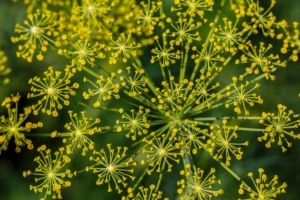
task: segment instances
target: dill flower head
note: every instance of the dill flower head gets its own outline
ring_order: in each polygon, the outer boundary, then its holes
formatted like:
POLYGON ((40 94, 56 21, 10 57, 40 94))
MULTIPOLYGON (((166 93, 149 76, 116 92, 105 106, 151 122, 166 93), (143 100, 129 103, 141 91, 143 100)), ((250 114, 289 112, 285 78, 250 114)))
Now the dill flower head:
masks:
POLYGON ((50 45, 59 46, 60 44, 56 39, 56 38, 63 27, 62 19, 64 18, 59 17, 58 13, 47 10, 43 10, 37 9, 34 14, 29 13, 26 20, 24 20, 24 25, 16 24, 15 31, 16 33, 21 34, 17 37, 11 37, 12 42, 15 43, 22 41, 25 43, 18 46, 17 56, 27 60, 28 62, 32 62, 34 54, 39 61, 44 59, 43 53, 46 52, 50 45))
POLYGON ((28 121, 24 124, 28 116, 32 113, 32 109, 29 107, 24 107, 24 113, 19 113, 18 104, 20 100, 20 96, 18 93, 17 95, 5 98, 1 105, 7 108, 7 117, 3 115, 0 118, 0 154, 2 150, 7 150, 8 145, 10 141, 13 137, 16 146, 15 151, 19 153, 21 151, 21 147, 26 145, 29 150, 33 149, 33 145, 31 140, 27 138, 24 133, 43 126, 43 122, 33 123, 28 121))
POLYGON ((32 85, 31 89, 31 93, 28 94, 28 98, 42 97, 37 103, 36 105, 33 105, 34 111, 33 111, 35 115, 40 111, 49 115, 58 116, 57 109, 62 109, 63 105, 67 106, 70 104, 69 99, 70 95, 74 95, 77 93, 72 89, 80 87, 78 83, 74 83, 71 85, 70 79, 73 75, 72 71, 67 66, 65 69, 65 74, 61 78, 62 73, 59 71, 54 71, 52 67, 48 67, 48 71, 44 72, 45 78, 40 78, 36 76, 28 82, 32 85))
POLYGON ((249 187, 245 187, 244 185, 241 185, 239 190, 239 194, 243 195, 245 191, 249 194, 250 198, 246 198, 252 200, 270 200, 276 198, 278 194, 283 193, 285 193, 285 187, 286 189, 287 185, 285 182, 279 186, 277 186, 278 182, 278 176, 276 175, 269 181, 267 181, 267 176, 268 175, 264 174, 264 169, 260 168, 258 170, 259 174, 259 178, 254 179, 253 177, 253 173, 249 171, 248 175, 251 179, 253 183, 255 186, 255 190, 253 190, 249 187))
POLYGON ((261 87, 264 83, 273 84, 276 77, 282 74, 274 71, 284 70, 289 61, 297 61, 300 48, 298 22, 290 26, 286 20, 278 20, 272 10, 276 2, 271 0, 267 7, 261 5, 259 0, 177 0, 169 1, 149 0, 145 1, 97 0, 84 0, 72 1, 51 0, 47 1, 25 1, 32 7, 23 25, 17 24, 15 31, 20 35, 12 38, 12 42, 20 44, 16 55, 32 63, 34 55, 39 60, 43 60, 46 51, 51 47, 57 52, 57 57, 68 62, 63 70, 57 70, 56 66, 49 67, 41 77, 36 76, 28 81, 31 87, 28 97, 37 101, 25 109, 25 113, 17 117, 17 110, 18 95, 5 99, 3 104, 9 110, 9 118, 1 117, 0 130, 2 134, 0 138, 1 149, 5 150, 11 137, 18 138, 17 147, 27 144, 32 149, 31 141, 19 132, 42 126, 42 123, 21 125, 30 113, 39 116, 44 113, 60 121, 55 128, 42 136, 63 137, 61 147, 51 158, 51 150, 44 145, 38 148, 40 155, 35 160, 39 165, 35 172, 27 171, 23 176, 32 175, 40 177, 35 180, 41 184, 29 187, 36 192, 46 191, 44 198, 49 194, 54 198, 62 198, 61 188, 71 184, 64 178, 91 172, 95 177, 97 186, 115 194, 122 199, 152 200, 165 199, 195 199, 208 200, 224 194, 226 186, 222 184, 216 171, 227 172, 242 185, 238 189, 240 194, 249 193, 251 199, 263 200, 270 199, 284 192, 287 184, 277 187, 277 175, 270 182, 260 167, 258 179, 254 179, 252 173, 248 174, 255 187, 251 187, 238 175, 244 171, 236 171, 248 150, 261 144, 248 144, 254 138, 258 138, 258 142, 266 141, 265 147, 269 148, 275 142, 285 151, 293 145, 291 139, 300 139, 297 129, 299 124, 298 115, 281 104, 278 105, 278 114, 260 110, 269 100, 261 87), (84 169, 68 169, 63 173, 63 168, 75 159, 80 159, 86 165, 84 169), (68 113, 67 122, 64 127, 60 127, 63 114, 68 113), (168 187, 177 189, 177 194, 171 193, 168 187), (12 102, 17 106, 11 109, 12 102))
POLYGON ((30 190, 33 190, 35 193, 40 192, 44 192, 44 196, 45 197, 41 198, 45 200, 48 195, 55 199, 57 198, 62 200, 61 191, 62 188, 71 186, 71 182, 64 179, 68 178, 72 178, 74 176, 68 168, 64 173, 62 170, 71 160, 68 156, 64 154, 65 149, 62 146, 59 150, 54 152, 54 158, 51 154, 51 150, 47 149, 45 145, 43 145, 36 150, 42 155, 38 156, 34 159, 34 162, 38 163, 38 166, 33 173, 30 170, 22 172, 24 177, 31 176, 31 175, 36 176, 35 181, 40 184, 36 185, 30 185, 30 190))
POLYGON ((214 176, 215 170, 213 167, 210 171, 207 175, 207 176, 203 177, 205 171, 198 168, 193 172, 194 169, 191 169, 191 167, 188 163, 186 166, 186 171, 181 171, 180 174, 186 176, 187 180, 183 179, 179 180, 177 184, 182 187, 176 191, 180 194, 184 194, 179 198, 183 200, 188 199, 195 199, 202 200, 210 199, 214 196, 218 196, 218 195, 223 193, 223 191, 221 190, 215 190, 215 191, 211 189, 213 184, 220 184, 220 180, 216 180, 215 174, 214 176))
POLYGON ((272 143, 275 143, 277 139, 277 144, 282 147, 282 152, 285 152, 287 150, 286 147, 291 147, 292 143, 287 140, 286 136, 292 137, 294 139, 300 139, 300 134, 295 134, 293 129, 294 129, 298 128, 300 120, 293 120, 292 117, 294 113, 291 109, 287 111, 287 107, 279 103, 278 108, 278 114, 276 117, 274 113, 267 113, 263 112, 262 114, 262 118, 259 122, 265 125, 266 127, 265 131, 263 136, 259 137, 258 136, 258 141, 263 142, 261 141, 265 140, 268 142, 264 145, 268 148, 270 148, 272 143))
POLYGON ((126 155, 127 147, 122 148, 118 146, 116 150, 111 148, 111 144, 107 144, 108 154, 103 148, 99 152, 95 151, 93 153, 97 157, 90 157, 90 160, 96 162, 96 164, 90 167, 86 167, 86 171, 92 170, 93 172, 98 174, 98 179, 96 182, 97 185, 108 184, 108 192, 112 192, 112 188, 111 185, 115 185, 115 189, 120 193, 122 192, 122 187, 126 187, 128 185, 127 180, 129 178, 134 181, 135 177, 132 173, 134 173, 134 169, 129 167, 135 166, 136 162, 132 158, 124 159, 126 155))
POLYGON ((69 136, 63 139, 63 143, 67 143, 67 150, 66 148, 67 154, 72 154, 74 150, 75 147, 80 148, 82 148, 82 155, 85 156, 87 151, 89 150, 93 150, 95 145, 95 144, 88 136, 88 135, 92 135, 97 132, 101 132, 101 129, 95 126, 96 124, 100 123, 100 119, 98 118, 97 117, 94 121, 92 118, 88 118, 85 116, 85 112, 81 112, 81 120, 77 115, 77 113, 73 113, 73 111, 69 111, 70 119, 71 117, 71 122, 66 124, 65 127, 69 132, 70 133, 57 133, 56 131, 52 133, 52 137, 63 136, 69 136))

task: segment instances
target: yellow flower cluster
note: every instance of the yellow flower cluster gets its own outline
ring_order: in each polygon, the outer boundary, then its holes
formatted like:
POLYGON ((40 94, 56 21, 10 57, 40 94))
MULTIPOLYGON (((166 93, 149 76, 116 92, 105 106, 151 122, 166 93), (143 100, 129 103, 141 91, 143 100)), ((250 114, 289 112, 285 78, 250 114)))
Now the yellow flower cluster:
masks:
MULTIPOLYGON (((287 184, 277 185, 278 175, 269 181, 263 170, 259 168, 259 178, 254 179, 252 173, 248 174, 255 187, 251 187, 239 177, 238 165, 245 159, 248 149, 255 148, 261 143, 251 145, 254 137, 266 142, 265 147, 270 148, 275 141, 284 152, 293 145, 291 139, 300 139, 298 128, 300 124, 299 115, 279 104, 277 114, 261 110, 269 99, 263 91, 263 84, 273 84, 275 79, 282 75, 276 70, 287 70, 288 61, 297 62, 300 49, 298 22, 289 25, 285 19, 278 20, 273 11, 276 1, 272 0, 267 7, 262 6, 260 0, 176 0, 170 1, 148 0, 144 1, 100 0, 24 0, 27 9, 27 17, 22 24, 15 24, 15 35, 10 39, 18 48, 16 55, 30 63, 38 60, 42 63, 54 62, 41 74, 29 79, 28 101, 23 113, 19 114, 18 106, 20 95, 6 98, 2 104, 8 111, 8 116, 0 116, 0 152, 7 149, 10 141, 14 138, 18 153, 23 145, 33 150, 31 137, 40 136, 52 138, 61 146, 54 154, 48 144, 38 148, 39 155, 34 160, 38 165, 34 172, 29 170, 23 173, 25 177, 31 175, 36 177, 37 185, 29 187, 35 192, 44 192, 44 198, 62 199, 63 187, 69 187, 72 183, 67 179, 89 172, 96 177, 96 185, 107 185, 107 192, 115 192, 120 199, 151 200, 185 199, 210 200, 226 192, 225 187, 217 177, 216 170, 229 173, 241 186, 236 188, 239 194, 250 193, 248 199, 264 200, 271 199, 284 192, 287 184), (34 129, 42 127, 42 122, 33 123, 28 121, 31 113, 36 117, 58 120, 57 126, 43 133, 29 133, 34 129), (170 176, 173 180, 168 187, 177 189, 177 194, 172 194, 165 184, 170 176), (81 169, 71 163, 77 159, 86 166, 81 169), (53 60, 67 63, 57 66, 53 60), (62 143, 57 142, 57 137, 62 137, 62 143), (283 45, 272 45, 274 41, 283 45)), ((10 70, 3 65, 7 59, 0 50, 0 75, 6 75, 10 70)))

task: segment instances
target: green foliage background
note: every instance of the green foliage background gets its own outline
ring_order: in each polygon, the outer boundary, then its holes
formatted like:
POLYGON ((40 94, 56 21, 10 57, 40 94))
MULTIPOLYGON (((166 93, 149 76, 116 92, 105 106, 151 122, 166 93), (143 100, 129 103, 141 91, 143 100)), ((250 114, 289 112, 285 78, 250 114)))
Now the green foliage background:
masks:
MULTIPOLYGON (((28 63, 22 59, 17 59, 15 53, 18 46, 11 43, 10 38, 14 34, 14 27, 17 22, 23 22, 26 16, 26 7, 21 3, 13 3, 8 0, 0 0, 0 43, 8 58, 7 66, 13 69, 9 77, 11 81, 9 85, 0 85, 0 101, 12 94, 20 93, 22 98, 21 103, 28 104, 26 97, 29 87, 27 83, 30 78, 43 72, 50 65, 63 67, 67 62, 62 58, 57 60, 56 52, 48 52, 43 61, 39 62, 28 63)), ((284 181, 288 183, 287 193, 281 195, 276 199, 283 200, 297 200, 300 196, 300 192, 299 188, 300 184, 300 141, 294 141, 294 146, 282 155, 281 149, 275 145, 270 149, 266 149, 263 143, 257 143, 257 145, 251 145, 247 148, 247 152, 244 156, 242 161, 233 161, 231 167, 236 173, 245 174, 243 178, 247 179, 246 173, 259 167, 263 167, 269 175, 278 174, 280 183, 284 181)), ((30 178, 23 178, 22 175, 23 170, 34 169, 36 164, 32 160, 37 154, 36 150, 30 151, 25 148, 19 153, 14 152, 14 143, 11 142, 7 151, 4 151, 0 157, 0 199, 7 200, 21 200, 36 199, 40 196, 29 191, 29 185, 34 181, 30 178)), ((300 69, 299 62, 295 63, 288 62, 287 69, 280 69, 275 72, 276 79, 273 83, 265 81, 265 84, 261 84, 260 90, 265 102, 270 102, 270 104, 261 106, 261 110, 266 110, 266 108, 274 108, 274 113, 279 102, 299 113, 300 109, 300 99, 297 94, 300 93, 300 69)), ((82 174, 72 181, 72 186, 62 191, 64 199, 80 200, 85 199, 93 200, 100 199, 108 199, 107 195, 112 196, 106 192, 107 190, 106 186, 95 186, 95 176, 90 173, 82 174)), ((296 0, 278 0, 278 1, 273 11, 279 20, 283 18, 289 22, 296 21, 300 21, 300 1, 296 0)), ((218 179, 222 180, 222 187, 226 193, 215 199, 226 200, 231 200, 232 193, 236 196, 239 183, 220 167, 217 171, 217 175, 218 179)), ((43 130, 52 130, 51 127, 61 126, 62 128, 65 123, 63 119, 69 115, 60 114, 61 124, 56 124, 58 120, 42 115, 38 116, 44 118, 39 120, 44 122, 43 130)), ((58 147, 61 139, 37 138, 33 142, 37 148, 40 145, 45 144, 58 147)), ((203 160, 198 162, 201 168, 207 167, 203 163, 213 166, 217 166, 216 162, 203 153, 203 160)), ((174 180, 171 175, 163 184, 173 184, 174 180)), ((169 196, 172 200, 172 193, 175 193, 174 187, 170 186, 169 196)), ((88 111, 88 116, 94 116, 98 114, 92 110, 88 111)), ((0 115, 7 113, 4 108, 0 106, 0 115)), ((269 0, 264 0, 260 2, 269 6, 269 0)), ((82 165, 79 159, 77 163, 73 163, 76 167, 82 165)), ((126 145, 126 141, 115 141, 119 143, 126 145)), ((221 78, 225 80, 229 78, 224 74, 221 78)), ((114 120, 101 117, 101 120, 114 120)), ((33 122, 37 120, 33 116, 33 122)), ((72 105, 68 108, 73 110, 72 105)))

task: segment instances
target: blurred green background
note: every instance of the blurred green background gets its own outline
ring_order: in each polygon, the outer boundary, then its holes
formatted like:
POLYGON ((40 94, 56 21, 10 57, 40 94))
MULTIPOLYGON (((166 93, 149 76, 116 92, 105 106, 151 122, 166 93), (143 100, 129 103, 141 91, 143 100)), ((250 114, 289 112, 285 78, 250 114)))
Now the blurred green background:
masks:
MULTIPOLYGON (((10 40, 11 36, 15 35, 14 28, 16 23, 22 23, 26 17, 26 8, 21 2, 17 3, 13 3, 9 0, 0 0, 0 43, 1 47, 5 52, 8 58, 6 65, 13 70, 9 77, 11 81, 7 86, 0 85, 0 101, 12 94, 20 93, 22 98, 20 103, 26 105, 30 103, 26 101, 26 96, 30 88, 27 83, 29 79, 36 75, 41 74, 51 65, 64 67, 66 61, 63 59, 59 60, 54 56, 56 52, 49 52, 44 61, 29 63, 21 59, 17 59, 15 55, 17 48, 17 44, 12 44, 10 40)), ((253 171, 257 176, 257 167, 263 167, 270 179, 276 173, 279 177, 279 183, 286 182, 288 183, 287 193, 278 196, 277 200, 295 200, 300 199, 300 141, 293 141, 293 147, 289 149, 286 153, 282 154, 280 149, 275 145, 270 149, 265 149, 263 143, 257 143, 255 137, 250 143, 256 143, 246 149, 242 161, 236 162, 232 162, 231 168, 249 183, 251 182, 246 176, 247 171, 253 171)), ((32 177, 22 178, 22 171, 29 169, 33 170, 37 164, 32 161, 37 154, 35 150, 30 151, 25 148, 18 154, 14 152, 15 146, 11 140, 8 150, 3 152, 0 158, 0 200, 25 200, 38 199, 43 196, 29 191, 29 185, 34 183, 32 177)), ((276 80, 273 82, 265 82, 260 88, 264 101, 269 103, 260 108, 276 112, 276 107, 278 103, 282 103, 295 111, 295 113, 300 113, 300 99, 298 95, 300 92, 300 68, 299 63, 288 63, 287 69, 279 69, 276 73, 276 80)), ((77 200, 89 199, 91 200, 112 198, 110 193, 107 197, 106 186, 95 186, 96 178, 92 173, 87 173, 79 176, 73 180, 71 188, 63 189, 63 195, 64 199, 77 200)), ((273 11, 278 19, 285 19, 289 22, 296 21, 300 21, 300 0, 278 1, 273 11)), ((217 168, 217 177, 222 180, 222 187, 224 188, 225 194, 215 199, 226 200, 236 199, 231 196, 237 196, 237 188, 239 183, 229 175, 226 171, 221 168, 217 168)), ((43 118, 44 126, 42 131, 53 130, 53 127, 63 127, 65 121, 60 124, 44 115, 43 118)), ((44 144, 54 147, 59 145, 61 139, 38 138, 38 140, 34 140, 35 147, 44 144)), ((175 199, 174 181, 178 179, 175 179, 170 175, 165 180, 164 185, 170 184, 170 188, 166 191, 172 200, 172 194, 175 199)), ((217 167, 218 163, 211 159, 204 153, 203 158, 206 162, 199 161, 200 167, 206 167, 203 163, 209 166, 217 167)), ((73 163, 74 168, 84 167, 80 159, 73 163)), ((0 115, 6 114, 6 109, 0 107, 0 115)), ((89 116, 97 115, 96 111, 90 111, 89 116)), ((269 0, 265 0, 260 2, 269 6, 269 0)), ((60 118, 68 117, 67 114, 61 114, 60 118)), ((36 121, 40 119, 32 117, 32 121, 36 121)))

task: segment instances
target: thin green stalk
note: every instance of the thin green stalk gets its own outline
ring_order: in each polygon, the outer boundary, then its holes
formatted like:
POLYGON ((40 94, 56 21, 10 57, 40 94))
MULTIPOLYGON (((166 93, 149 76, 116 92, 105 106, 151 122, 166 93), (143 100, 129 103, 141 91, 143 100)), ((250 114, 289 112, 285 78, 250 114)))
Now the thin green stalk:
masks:
MULTIPOLYGON (((23 134, 26 136, 35 137, 51 137, 51 133, 28 133, 24 132, 23 134)), ((59 134, 60 135, 55 136, 58 137, 63 137, 63 136, 59 134)))
POLYGON ((162 168, 160 174, 159 173, 159 178, 157 184, 156 183, 155 193, 157 193, 162 181, 164 168, 165 168, 166 162, 163 162, 162 168))
POLYGON ((90 69, 83 65, 79 66, 86 72, 91 75, 95 77, 95 78, 99 78, 99 74, 96 73, 90 69))
MULTIPOLYGON (((163 67, 161 63, 161 62, 160 60, 159 64, 161 71, 161 73, 163 77, 164 81, 168 82, 167 81, 167 77, 165 71, 164 71, 166 67, 163 67)), ((164 15, 163 6, 161 6, 159 10, 160 17, 162 18, 164 15)), ((163 44, 167 44, 167 40, 166 37, 162 37, 163 41, 163 44)), ((165 26, 163 22, 161 27, 162 31, 163 33, 165 29, 165 26)))
POLYGON ((180 77, 179 82, 183 81, 184 79, 187 66, 187 65, 189 54, 189 52, 190 45, 189 41, 185 47, 182 41, 181 46, 182 44, 181 53, 181 57, 180 72, 180 77))
POLYGON ((96 107, 86 104, 82 102, 72 101, 73 102, 85 107, 90 108, 103 110, 107 111, 118 112, 119 114, 119 109, 113 108, 109 108, 101 106, 100 107, 96 107))

